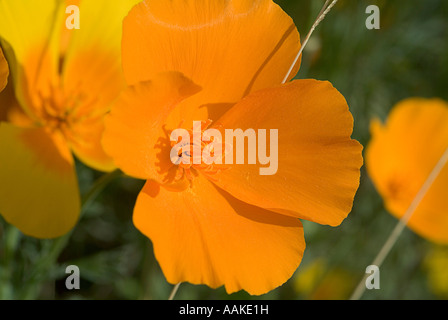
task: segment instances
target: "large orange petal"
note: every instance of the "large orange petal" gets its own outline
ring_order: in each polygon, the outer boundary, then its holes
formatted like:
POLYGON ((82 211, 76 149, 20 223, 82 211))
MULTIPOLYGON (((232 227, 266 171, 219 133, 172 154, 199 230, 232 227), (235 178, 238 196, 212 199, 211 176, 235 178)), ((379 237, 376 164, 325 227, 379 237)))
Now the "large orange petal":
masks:
POLYGON ((3 52, 1 48, 0 49, 0 92, 5 88, 7 83, 9 72, 8 64, 3 54, 3 52))
POLYGON ((53 238, 64 235, 76 224, 80 211, 80 206, 78 186, 73 160, 68 148, 60 136, 48 134, 44 129, 36 128, 32 129, 20 128, 2 122, 0 129, 0 212, 7 221, 14 225, 27 235, 39 238, 53 238))
POLYGON ((166 128, 166 121, 169 116, 182 100, 198 92, 200 88, 179 73, 171 72, 158 75, 151 81, 140 83, 125 90, 116 102, 110 113, 105 120, 106 127, 103 138, 103 145, 105 150, 114 160, 116 165, 127 174, 137 178, 162 180, 167 167, 172 165, 169 155, 171 147, 169 143, 169 129, 173 130, 178 127, 166 128), (161 153, 167 157, 161 158, 161 153))
POLYGON ((254 295, 260 295, 274 289, 287 281, 300 264, 305 247, 303 229, 299 220, 271 212, 246 204, 219 190, 203 177, 196 177, 192 187, 182 192, 171 192, 149 180, 138 198, 134 213, 134 222, 138 229, 152 240, 156 257, 169 283, 189 282, 195 284, 205 284, 213 288, 224 285, 229 294, 243 289, 254 295))
MULTIPOLYGON (((278 172, 273 171, 270 175, 261 175, 260 168, 270 166, 257 164, 249 164, 247 156, 244 164, 235 164, 218 174, 216 184, 239 199, 264 208, 312 221, 333 226, 339 225, 351 210, 360 179, 360 168, 363 162, 362 155, 362 146, 356 141, 350 138, 353 128, 353 119, 343 96, 328 82, 312 80, 298 80, 280 87, 259 91, 247 97, 237 104, 216 123, 216 128, 229 129, 262 129, 267 130, 268 152, 271 148, 269 133, 271 129, 278 130, 278 172)), ((234 144, 235 153, 238 144, 234 144)), ((271 164, 275 164, 274 157, 271 164)))
MULTIPOLYGON (((181 72, 205 89, 200 94, 184 102, 188 107, 184 107, 186 121, 192 121, 188 117, 194 110, 198 112, 195 120, 216 119, 228 107, 228 103, 234 103, 250 92, 280 84, 284 79, 300 48, 300 38, 293 21, 282 9, 271 0, 177 0, 173 1, 153 0, 146 0, 134 7, 124 21, 123 38, 123 67, 128 84, 149 80, 157 73, 172 70, 181 72), (208 105, 209 115, 206 108, 196 109, 204 105, 208 105)), ((298 63, 290 78, 298 71, 298 63)))
MULTIPOLYGON (((386 207, 395 217, 400 218, 405 214, 411 203, 448 146, 448 103, 438 99, 428 99, 412 98, 399 103, 392 111, 386 124, 383 125, 376 120, 372 125, 372 139, 367 149, 366 156, 366 163, 369 175, 385 202, 386 207)), ((448 199, 447 195, 448 185, 448 166, 445 166, 429 190, 407 225, 418 234, 432 241, 447 244, 448 240, 448 199)))

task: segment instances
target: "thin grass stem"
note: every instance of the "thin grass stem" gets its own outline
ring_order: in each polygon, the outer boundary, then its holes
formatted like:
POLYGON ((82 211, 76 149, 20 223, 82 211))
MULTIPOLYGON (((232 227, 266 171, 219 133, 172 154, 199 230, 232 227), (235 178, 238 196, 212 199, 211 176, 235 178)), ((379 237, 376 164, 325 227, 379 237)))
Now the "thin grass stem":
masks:
POLYGON ((327 0, 324 5, 306 37, 299 51, 285 77, 282 83, 286 83, 291 75, 298 61, 309 41, 311 37, 315 30, 318 26, 324 19, 326 16, 336 4, 339 0, 334 0, 330 3, 331 0, 327 0))
POLYGON ((174 300, 175 297, 181 284, 182 283, 179 283, 175 285, 168 299, 170 301, 174 300))

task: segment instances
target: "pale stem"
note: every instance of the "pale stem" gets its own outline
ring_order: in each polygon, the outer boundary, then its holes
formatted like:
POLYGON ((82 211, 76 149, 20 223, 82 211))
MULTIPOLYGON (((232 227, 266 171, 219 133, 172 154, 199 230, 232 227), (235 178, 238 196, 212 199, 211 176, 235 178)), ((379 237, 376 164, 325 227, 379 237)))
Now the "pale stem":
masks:
POLYGON ((174 300, 174 298, 181 284, 182 283, 179 283, 175 285, 168 299, 168 300, 172 301, 170 300, 174 300))
MULTIPOLYGON (((448 162, 448 147, 442 156, 419 191, 403 217, 402 217, 393 231, 374 260, 372 264, 378 267, 380 267, 384 261, 406 226, 428 191, 443 169, 448 162)), ((366 288, 365 283, 368 275, 366 274, 357 287, 350 299, 353 300, 359 300, 362 296, 366 288)))
POLYGON ((312 26, 301 47, 298 53, 287 74, 282 83, 286 83, 291 75, 292 72, 304 50, 309 40, 317 27, 324 19, 338 1, 339 0, 334 0, 328 5, 329 1, 331 0, 327 0, 325 3, 316 20, 312 26))

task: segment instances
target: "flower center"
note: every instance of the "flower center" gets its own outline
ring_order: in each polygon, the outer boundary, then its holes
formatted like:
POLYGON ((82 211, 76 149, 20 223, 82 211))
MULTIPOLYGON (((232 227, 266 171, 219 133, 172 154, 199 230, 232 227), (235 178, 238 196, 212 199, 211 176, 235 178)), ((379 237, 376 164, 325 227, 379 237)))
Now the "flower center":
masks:
POLYGON ((69 92, 64 88, 59 79, 55 84, 50 84, 47 91, 39 91, 38 95, 40 108, 38 114, 42 125, 52 132, 58 131, 67 137, 71 135, 71 130, 73 126, 87 116, 86 107, 93 104, 96 100, 89 101, 79 88, 79 86, 69 92))
POLYGON ((70 125, 68 119, 70 114, 69 110, 64 108, 67 104, 67 100, 62 90, 58 89, 51 85, 50 90, 50 94, 45 95, 40 92, 39 96, 41 100, 41 118, 44 126, 48 128, 52 131, 60 130, 63 131, 70 125))
MULTIPOLYGON (((200 135, 192 129, 188 130, 190 141, 172 141, 171 146, 175 152, 171 154, 171 160, 173 166, 177 166, 177 170, 174 179, 176 182, 185 178, 192 181, 197 174, 199 172, 211 179, 217 181, 217 175, 222 171, 228 169, 228 167, 223 165, 222 162, 218 164, 211 160, 216 160, 218 152, 218 148, 221 148, 221 154, 225 154, 225 150, 221 141, 216 141, 214 136, 207 140, 209 141, 204 141, 204 134, 213 122, 211 120, 201 121, 201 131, 200 135)), ((221 155, 221 161, 224 156, 221 155)), ((183 124, 181 123, 179 127, 183 124)))

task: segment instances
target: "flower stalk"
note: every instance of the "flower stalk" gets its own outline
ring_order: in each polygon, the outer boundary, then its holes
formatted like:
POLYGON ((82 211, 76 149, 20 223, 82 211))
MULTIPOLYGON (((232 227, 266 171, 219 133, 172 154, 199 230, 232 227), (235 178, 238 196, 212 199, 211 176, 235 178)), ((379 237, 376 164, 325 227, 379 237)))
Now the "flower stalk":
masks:
POLYGON ((303 43, 298 53, 287 74, 282 83, 286 83, 291 75, 292 71, 293 73, 294 68, 303 52, 311 37, 315 30, 318 26, 325 18, 326 16, 336 4, 339 0, 334 0, 330 3, 331 0, 327 0, 324 5, 317 18, 312 26, 303 43))

